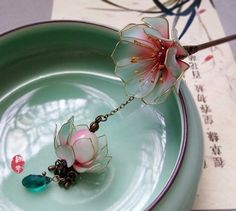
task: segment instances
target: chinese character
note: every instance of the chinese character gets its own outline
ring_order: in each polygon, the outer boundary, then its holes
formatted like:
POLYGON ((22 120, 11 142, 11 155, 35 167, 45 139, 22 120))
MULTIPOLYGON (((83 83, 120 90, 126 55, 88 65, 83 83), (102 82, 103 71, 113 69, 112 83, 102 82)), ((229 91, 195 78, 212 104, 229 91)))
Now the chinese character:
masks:
POLYGON ((199 92, 203 92, 204 90, 203 86, 201 85, 195 85, 196 91, 199 92))
POLYGON ((222 153, 220 149, 221 147, 222 146, 217 146, 215 143, 214 145, 209 147, 212 149, 212 153, 215 155, 220 155, 222 153))
POLYGON ((207 124, 213 124, 214 120, 213 122, 213 118, 212 115, 202 115, 204 119, 204 123, 207 124))
POLYGON ((190 61, 196 61, 196 55, 190 55, 189 57, 190 61))
POLYGON ((225 164, 224 159, 223 161, 222 157, 213 157, 214 165, 216 168, 219 167, 223 168, 225 164))
POLYGON ((193 78, 196 79, 200 79, 201 78, 200 73, 199 71, 192 71, 193 78))
POLYGON ((203 104, 200 106, 201 112, 206 114, 212 111, 209 106, 210 105, 204 104, 203 104))
MULTIPOLYGON (((198 68, 197 63, 195 62, 189 62, 190 68, 193 70, 197 70, 198 68)), ((201 73, 198 71, 196 71, 200 73, 199 74, 201 73)))
POLYGON ((197 97, 197 101, 200 102, 206 103, 206 97, 202 94, 198 94, 197 97))
POLYGON ((217 132, 213 132, 209 131, 211 132, 207 132, 208 138, 211 142, 218 142, 219 138, 218 133, 217 132))

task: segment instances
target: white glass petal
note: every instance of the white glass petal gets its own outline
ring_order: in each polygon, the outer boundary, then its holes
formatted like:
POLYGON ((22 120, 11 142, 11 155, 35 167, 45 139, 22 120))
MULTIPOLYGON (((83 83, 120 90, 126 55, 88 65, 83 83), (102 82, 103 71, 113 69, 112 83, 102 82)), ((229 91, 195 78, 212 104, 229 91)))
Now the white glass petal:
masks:
POLYGON ((157 68, 158 68, 158 64, 157 64, 151 69, 146 70, 146 73, 139 75, 126 83, 125 86, 126 91, 128 95, 132 95, 136 97, 137 98, 142 98, 151 93, 154 88, 159 76, 160 72, 157 68))
POLYGON ((147 26, 143 24, 130 24, 124 28, 120 33, 121 33, 121 39, 124 40, 128 40, 132 42, 134 42, 136 40, 142 43, 148 47, 154 48, 156 46, 150 40, 148 35, 144 32, 144 29, 148 27, 147 26))
POLYGON ((89 168, 84 167, 76 165, 75 163, 73 166, 73 168, 79 173, 86 173, 84 172, 88 171, 89 168))
POLYGON ((179 94, 180 85, 182 80, 180 79, 178 80, 177 80, 174 87, 177 94, 179 94))
POLYGON ((88 129, 89 131, 89 127, 85 124, 79 124, 81 125, 76 125, 75 128, 76 131, 83 129, 88 129))
POLYGON ((144 31, 147 35, 152 36, 154 38, 161 39, 162 40, 166 40, 166 39, 162 37, 160 33, 156 30, 152 28, 145 28, 144 31))
POLYGON ((54 131, 54 148, 57 148, 60 144, 61 146, 61 144, 57 136, 57 124, 54 131))
POLYGON ((155 99, 155 103, 158 104, 160 104, 166 101, 170 94, 173 90, 173 88, 168 89, 164 94, 163 94, 157 98, 155 99))
POLYGON ((72 166, 75 160, 75 157, 72 147, 68 145, 60 145, 62 146, 58 146, 55 150, 56 154, 58 157, 59 158, 65 160, 67 162, 67 166, 70 167, 72 166))
POLYGON ((156 103, 161 101, 162 100, 157 100, 163 98, 163 96, 168 96, 170 92, 169 92, 175 84, 176 82, 176 78, 172 76, 173 75, 166 70, 167 71, 166 74, 165 78, 163 78, 163 81, 159 81, 157 82, 155 87, 151 93, 143 98, 142 100, 147 104, 156 104, 156 103))
POLYGON ((109 158, 108 153, 108 149, 107 138, 104 134, 103 136, 98 137, 99 146, 99 150, 97 154, 96 159, 94 162, 94 163, 99 162, 104 159, 108 156, 109 158))
POLYGON ((172 40, 178 41, 179 40, 178 37, 178 31, 174 28, 172 28, 171 33, 172 40))
POLYGON ((166 53, 166 57, 165 64, 166 67, 171 73, 175 78, 178 78, 182 72, 180 67, 176 59, 176 57, 177 49, 173 47, 172 47, 168 49, 166 53))
POLYGON ((172 88, 169 88, 168 90, 160 95, 159 95, 152 93, 146 97, 142 99, 145 104, 160 104, 166 101, 166 100, 170 94, 172 90, 172 88))
POLYGON ((114 61, 117 66, 123 66, 127 65, 131 63, 136 63, 141 60, 148 59, 149 59, 154 56, 153 54, 153 50, 136 43, 137 44, 124 40, 122 40, 118 42, 115 49, 111 55, 114 61))
POLYGON ((94 173, 99 173, 103 171, 107 168, 108 165, 111 160, 112 157, 110 156, 105 157, 103 160, 101 160, 97 163, 88 169, 87 172, 94 173))
POLYGON ((135 78, 144 74, 147 69, 151 69, 154 65, 155 63, 155 59, 151 60, 143 60, 139 61, 136 63, 130 63, 129 65, 123 66, 116 66, 115 70, 115 74, 119 77, 125 82, 127 82, 131 80, 133 78, 135 78))
POLYGON ((58 133, 57 137, 58 141, 61 144, 59 145, 63 145, 67 144, 68 141, 73 131, 74 127, 74 118, 73 116, 64 124, 63 124, 58 133))
POLYGON ((189 67, 189 64, 183 61, 179 60, 177 60, 179 67, 180 65, 181 72, 185 72, 189 67))
POLYGON ((168 49, 166 55, 166 59, 165 63, 166 67, 176 79, 180 77, 184 71, 188 69, 189 67, 190 66, 186 63, 180 60, 176 60, 177 50, 175 47, 172 47, 168 49))
POLYGON ((100 151, 105 147, 107 147, 107 139, 106 135, 103 135, 98 137, 98 141, 99 151, 100 151))
POLYGON ((141 20, 146 23, 150 26, 155 29, 160 33, 163 38, 169 39, 169 25, 167 19, 166 19, 162 17, 146 17, 141 20))
POLYGON ((102 160, 106 157, 108 156, 108 146, 105 147, 100 151, 99 152, 97 155, 96 160, 93 162, 98 162, 102 160))

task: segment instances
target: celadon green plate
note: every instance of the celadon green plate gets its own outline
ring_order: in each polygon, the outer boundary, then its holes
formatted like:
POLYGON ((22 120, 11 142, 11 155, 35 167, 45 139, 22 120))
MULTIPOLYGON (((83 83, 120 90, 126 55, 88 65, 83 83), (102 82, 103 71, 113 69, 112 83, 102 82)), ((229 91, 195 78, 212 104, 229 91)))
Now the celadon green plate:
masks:
POLYGON ((20 28, 0 36, 0 184, 0 210, 53 210, 57 211, 96 210, 143 210, 156 209, 161 211, 182 210, 189 210, 193 201, 200 173, 202 161, 202 134, 199 117, 195 106, 186 86, 182 83, 180 95, 172 94, 164 104, 151 106, 143 104, 140 100, 136 100, 101 125, 97 135, 107 134, 109 152, 112 156, 112 160, 106 171, 101 174, 80 174, 77 184, 68 190, 60 188, 56 183, 51 183, 44 192, 32 193, 25 189, 21 183, 22 178, 30 174, 40 174, 57 159, 53 145, 53 136, 56 123, 59 127, 74 114, 76 124, 89 124, 98 114, 105 114, 127 99, 122 83, 114 74, 114 65, 110 56, 119 38, 116 31, 105 27, 86 23, 66 21, 57 21, 37 24, 20 28), (21 155, 25 161, 24 171, 18 175, 11 169, 11 160, 16 155, 21 155))

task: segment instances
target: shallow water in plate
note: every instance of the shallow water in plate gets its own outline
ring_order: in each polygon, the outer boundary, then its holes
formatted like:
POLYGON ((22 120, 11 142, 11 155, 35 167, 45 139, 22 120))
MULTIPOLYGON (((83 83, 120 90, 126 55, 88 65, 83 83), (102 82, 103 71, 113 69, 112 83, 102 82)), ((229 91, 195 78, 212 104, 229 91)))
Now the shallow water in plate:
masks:
POLYGON ((107 134, 109 151, 113 158, 108 169, 102 174, 96 175, 82 174, 77 184, 69 190, 60 189, 56 184, 50 184, 47 190, 41 193, 29 193, 21 185, 22 178, 30 173, 39 174, 57 159, 53 147, 53 135, 56 123, 59 126, 74 114, 76 124, 89 124, 97 115, 106 113, 118 106, 121 102, 126 100, 121 82, 114 77, 94 72, 70 71, 50 74, 29 80, 7 93, 0 101, 0 143, 1 147, 0 170, 3 174, 0 178, 0 208, 31 210, 41 210, 51 208, 55 210, 101 210, 128 210, 144 208, 150 199, 158 184, 164 161, 167 137, 165 117, 155 107, 147 106, 136 100, 114 116, 110 117, 108 122, 102 123, 97 135, 107 134), (22 155, 26 162, 24 172, 16 175, 10 168, 11 158, 17 154, 22 155))

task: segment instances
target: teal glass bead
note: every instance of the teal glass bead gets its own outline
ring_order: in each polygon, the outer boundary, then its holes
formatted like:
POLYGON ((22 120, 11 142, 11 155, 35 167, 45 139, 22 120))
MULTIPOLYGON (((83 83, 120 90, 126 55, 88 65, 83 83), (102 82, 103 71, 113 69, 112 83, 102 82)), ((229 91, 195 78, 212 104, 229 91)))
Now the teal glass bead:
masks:
POLYGON ((47 186, 52 180, 50 177, 39 175, 31 175, 33 174, 29 175, 23 178, 22 183, 23 186, 33 192, 39 192, 45 189, 47 186))

